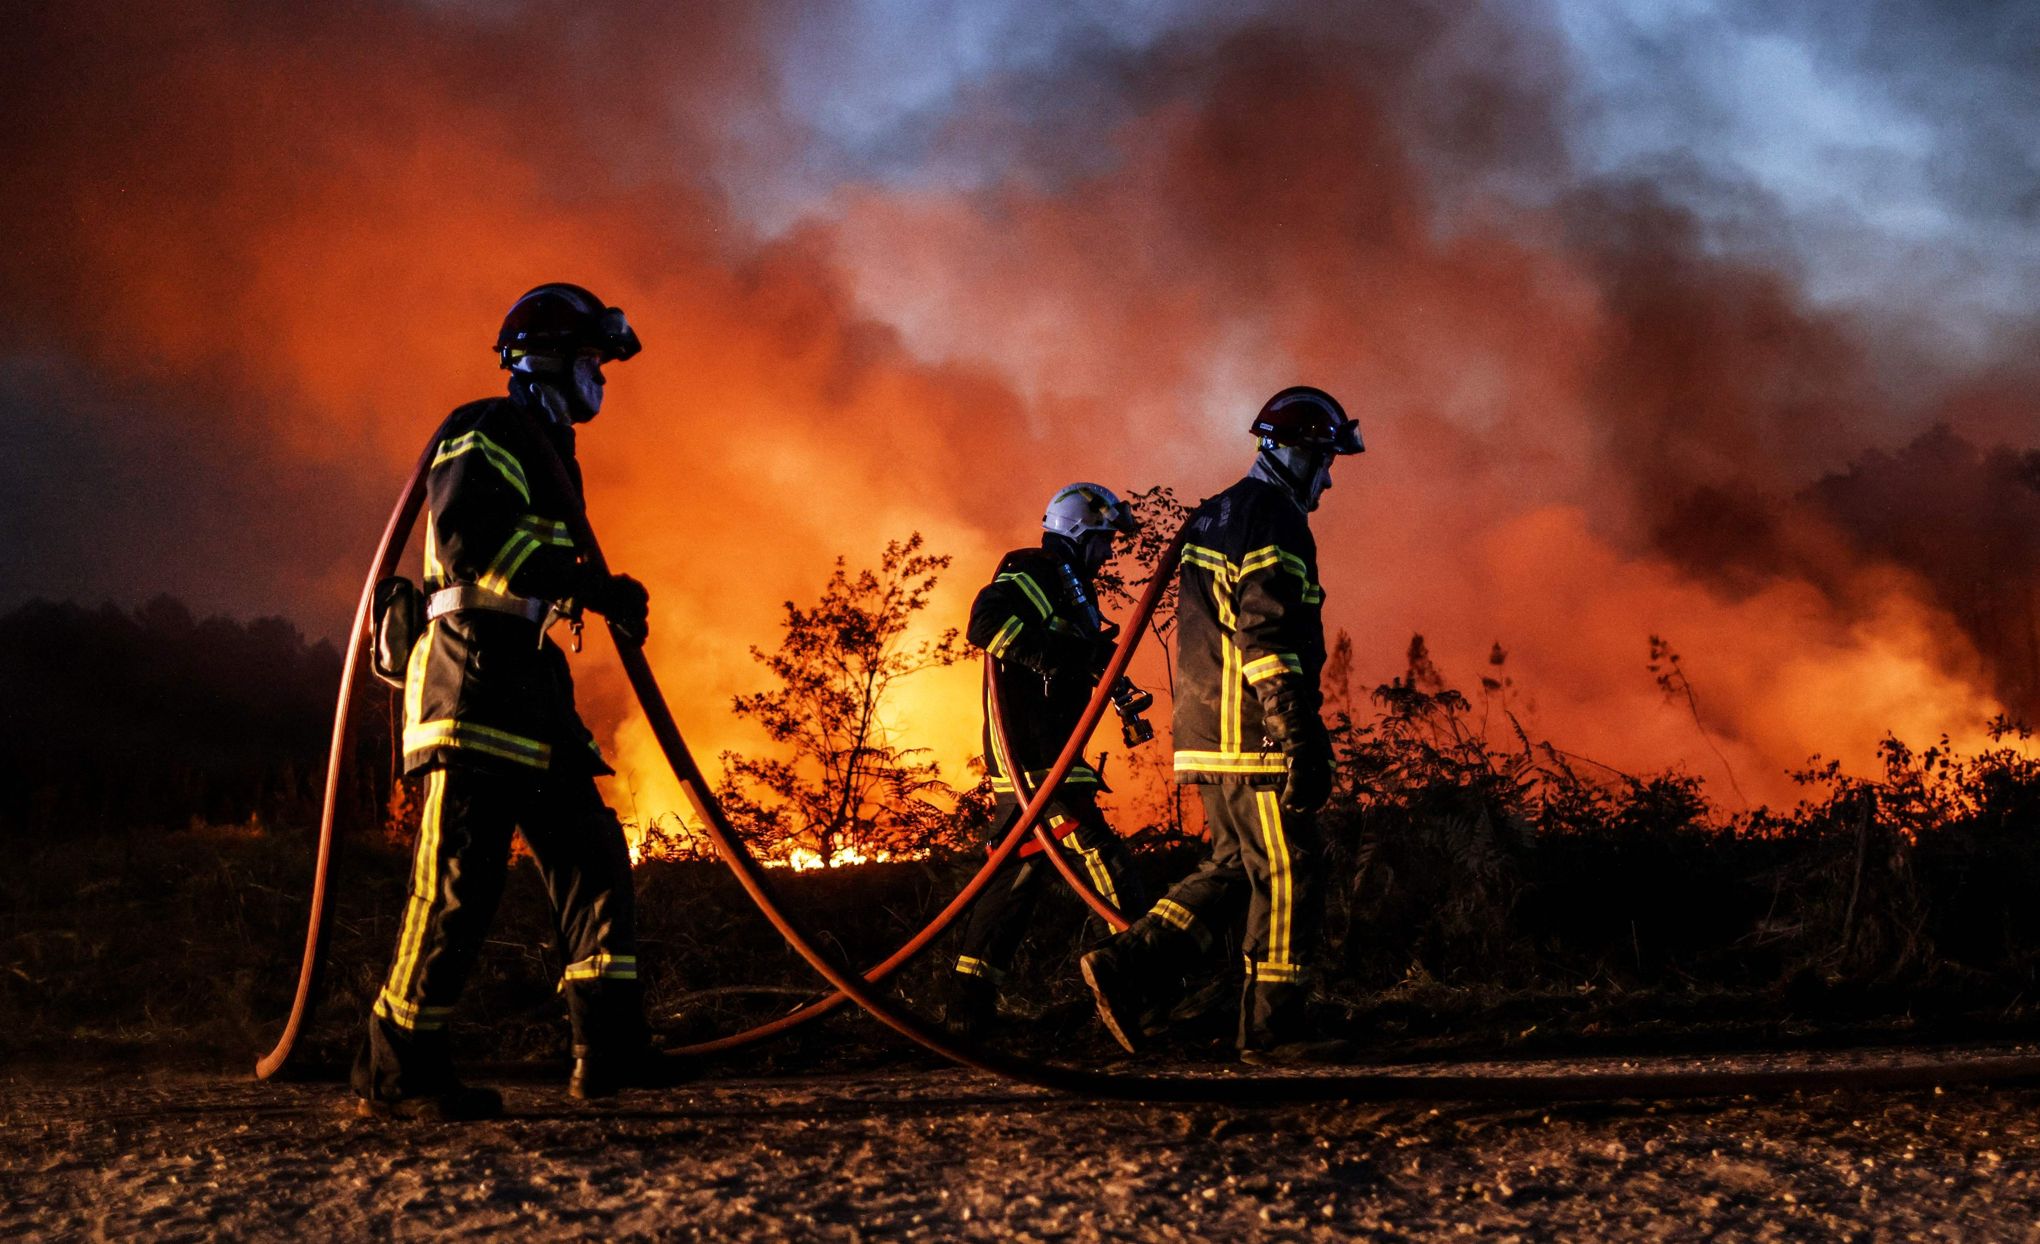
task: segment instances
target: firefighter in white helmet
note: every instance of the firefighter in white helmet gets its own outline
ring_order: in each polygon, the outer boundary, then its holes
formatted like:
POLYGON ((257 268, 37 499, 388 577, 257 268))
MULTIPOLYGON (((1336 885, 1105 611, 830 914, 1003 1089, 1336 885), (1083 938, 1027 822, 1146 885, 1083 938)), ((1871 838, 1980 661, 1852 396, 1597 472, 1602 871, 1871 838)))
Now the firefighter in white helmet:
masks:
MULTIPOLYGON (((1040 545, 1009 552, 973 603, 967 638, 990 659, 1012 753, 1002 750, 987 701, 983 755, 996 796, 995 837, 1003 837, 1064 746, 1081 715, 1113 650, 1117 629, 1103 619, 1095 602, 1095 575, 1112 555, 1117 538, 1138 529, 1130 506, 1102 485, 1076 482, 1056 491, 1045 510, 1040 545)), ((957 1035, 976 1035, 994 1015, 1000 980, 1011 964, 1052 867, 1030 840, 974 906, 954 968, 945 1021, 957 1035)), ((1043 822, 1103 898, 1121 908, 1138 910, 1144 898, 1128 850, 1095 803, 1101 780, 1096 769, 1076 763, 1044 812, 1043 822)), ((1132 739, 1147 726, 1138 716, 1146 695, 1126 684, 1115 697, 1132 739)))

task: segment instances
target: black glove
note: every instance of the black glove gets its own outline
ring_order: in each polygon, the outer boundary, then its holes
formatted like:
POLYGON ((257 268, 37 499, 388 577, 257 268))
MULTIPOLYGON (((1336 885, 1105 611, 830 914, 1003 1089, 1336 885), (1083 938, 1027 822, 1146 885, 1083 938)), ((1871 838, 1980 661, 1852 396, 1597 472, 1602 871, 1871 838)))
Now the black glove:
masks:
POLYGON ((1045 633, 1032 661, 1022 657, 1023 662, 1047 678, 1071 678, 1094 684, 1110 658, 1115 645, 1098 634, 1084 634, 1064 625, 1054 625, 1045 633))
POLYGON ((1268 738, 1283 750, 1286 775, 1280 804, 1286 811, 1313 812, 1323 807, 1330 798, 1333 775, 1332 756, 1329 737, 1319 716, 1313 711, 1292 709, 1264 712, 1264 730, 1268 738))
POLYGON ((585 607, 604 616, 619 632, 641 644, 648 638, 648 591, 642 584, 627 575, 594 576, 591 583, 581 592, 581 600, 585 607))

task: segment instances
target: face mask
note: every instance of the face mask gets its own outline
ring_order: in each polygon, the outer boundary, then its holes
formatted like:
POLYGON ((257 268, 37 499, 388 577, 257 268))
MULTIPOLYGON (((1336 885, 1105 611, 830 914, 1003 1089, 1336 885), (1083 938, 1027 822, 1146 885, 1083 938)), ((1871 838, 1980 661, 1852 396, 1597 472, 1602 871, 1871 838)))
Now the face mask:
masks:
POLYGON ((1331 455, 1325 455, 1318 465, 1307 486, 1303 504, 1306 511, 1315 511, 1318 507, 1323 494, 1331 488, 1331 455))
POLYGON ((1095 574, 1111 558, 1114 548, 1114 534, 1108 531, 1089 531, 1084 534, 1079 544, 1079 551, 1087 573, 1095 574))
POLYGON ((605 381, 601 369, 601 360, 589 355, 581 355, 574 358, 568 378, 567 390, 574 413, 574 422, 586 422, 599 413, 603 401, 605 381))
POLYGON ((1263 448, 1253 473, 1263 479, 1286 489, 1301 508, 1307 511, 1315 511, 1322 493, 1330 488, 1330 471, 1332 455, 1321 450, 1302 446, 1263 448))

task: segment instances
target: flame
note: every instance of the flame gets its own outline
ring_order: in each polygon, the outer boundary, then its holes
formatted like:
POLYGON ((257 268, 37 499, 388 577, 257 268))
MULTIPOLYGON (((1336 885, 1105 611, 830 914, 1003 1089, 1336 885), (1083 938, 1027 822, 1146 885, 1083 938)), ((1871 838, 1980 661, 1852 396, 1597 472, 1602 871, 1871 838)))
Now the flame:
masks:
POLYGON ((847 846, 836 849, 826 861, 818 852, 802 848, 793 848, 784 859, 765 861, 767 867, 785 867, 797 872, 831 867, 890 862, 897 860, 924 858, 924 853, 906 853, 898 854, 882 849, 867 853, 854 847, 847 846))
MULTIPOLYGON (((1470 685, 1497 639, 1509 650, 1515 709, 1535 732, 1632 771, 1684 764, 1764 798, 1790 798, 1785 771, 1816 751, 1867 764, 1884 730, 1972 737, 2001 697, 2017 624, 1994 636, 1997 598, 1955 604, 1836 524, 1818 555, 1773 559, 1739 580, 1735 530, 1683 559, 1666 548, 1666 505, 1707 484, 1775 513, 1806 484, 1949 407, 1938 392, 1888 394, 1876 344, 1755 261, 1722 256, 1651 188, 1594 183, 1565 157, 1566 86, 1498 6, 1442 6, 1423 23, 1344 13, 1340 39, 1257 19, 1228 37, 1170 42, 1165 56, 1041 98, 1110 98, 1112 123, 1076 166, 1021 167, 1006 181, 846 186, 799 226, 763 239, 729 205, 748 158, 805 166, 774 118, 771 6, 628 6, 558 38, 552 13, 517 6, 483 20, 454 5, 377 10, 372 47, 346 5, 279 18, 247 0, 197 0, 173 23, 136 23, 118 5, 34 6, 17 41, 51 49, 0 84, 18 126, 0 228, 38 244, 0 254, 10 341, 87 379, 60 444, 115 444, 100 410, 134 411, 149 456, 182 445, 184 492, 244 499, 232 556, 188 534, 151 570, 178 585, 216 564, 328 634, 342 627, 388 493, 444 410, 501 388, 488 345, 509 299, 539 280, 575 279, 628 310, 648 349, 610 372, 608 407, 578 440, 592 516, 612 563, 652 589, 651 660, 700 759, 767 745, 728 705, 763 680, 748 648, 774 645, 782 602, 811 600, 838 553, 857 566, 914 529, 956 559, 926 621, 957 626, 1004 550, 1033 542, 1042 501, 1070 479, 1172 484, 1189 501, 1229 485, 1251 460, 1243 426, 1266 393, 1303 379, 1342 394, 1367 427, 1369 454, 1341 463, 1316 523, 1329 626, 1353 634, 1356 695, 1396 674, 1410 634, 1424 632, 1447 675, 1470 685), (1642 668, 1647 635, 1664 633, 1687 658, 1703 719, 1665 703, 1642 668), (1466 166, 1519 176, 1543 192, 1517 203, 1466 177, 1466 166), (529 47, 577 48, 554 73, 533 71, 529 47)), ((640 824, 687 806, 600 642, 575 661, 582 709, 621 772, 611 802, 640 824)), ((910 679, 890 720, 959 779, 979 743, 974 668, 910 679)), ((108 509, 88 545, 160 550, 108 509)), ((2031 428, 2032 398, 2015 394, 1977 416, 1978 426, 2031 428)), ((1129 820, 1170 792, 1151 766, 1122 795, 1129 820)), ((2006 578, 2008 595, 2031 591, 2029 566, 2006 578)))

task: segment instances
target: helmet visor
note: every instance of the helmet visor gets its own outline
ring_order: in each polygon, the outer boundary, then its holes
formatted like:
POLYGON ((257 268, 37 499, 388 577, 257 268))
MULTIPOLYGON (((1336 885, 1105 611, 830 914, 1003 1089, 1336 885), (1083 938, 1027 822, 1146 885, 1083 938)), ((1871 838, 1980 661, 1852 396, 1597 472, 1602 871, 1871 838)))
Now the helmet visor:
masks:
POLYGON ((1334 454, 1343 455, 1362 453, 1365 449, 1357 420, 1348 419, 1334 430, 1331 446, 1334 454))
POLYGON ((594 346, 600 351, 605 362, 627 360, 641 351, 641 342, 620 308, 607 307, 596 317, 594 346))
POLYGON ((1131 505, 1123 500, 1118 500, 1107 515, 1107 520, 1112 530, 1125 535, 1132 535, 1138 532, 1140 525, 1131 505))

